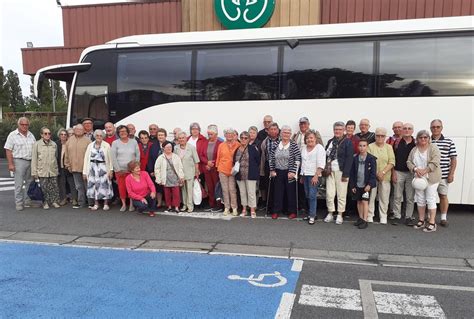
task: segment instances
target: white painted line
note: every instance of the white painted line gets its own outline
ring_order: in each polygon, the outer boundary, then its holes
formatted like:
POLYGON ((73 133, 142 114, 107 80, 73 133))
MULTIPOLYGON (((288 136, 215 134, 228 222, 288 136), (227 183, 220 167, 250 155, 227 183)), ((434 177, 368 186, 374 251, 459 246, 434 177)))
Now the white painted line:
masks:
POLYGON ((28 241, 24 240, 20 240, 4 238, 2 239, 0 239, 0 242, 6 243, 31 244, 37 245, 54 246, 62 246, 62 244, 61 243, 47 242, 28 241))
POLYGON ((0 185, 14 185, 15 182, 13 181, 0 181, 0 185))
POLYGON ((14 178, 10 178, 9 176, 9 178, 1 177, 0 176, 0 181, 14 181, 14 178))
POLYGON ((349 310, 362 311, 361 298, 359 290, 351 289, 337 288, 317 286, 303 285, 301 291, 299 300, 299 304, 311 306, 349 310))
POLYGON ((407 287, 424 288, 431 289, 448 290, 461 291, 474 292, 474 287, 458 286, 440 285, 426 284, 416 283, 398 282, 380 281, 370 280, 366 280, 369 282, 373 285, 381 285, 390 286, 407 287))
POLYGON ((380 313, 419 317, 436 318, 446 318, 446 315, 436 300, 434 296, 405 294, 381 292, 373 292, 378 311, 380 313))
POLYGON ((238 256, 258 257, 267 258, 284 259, 288 259, 288 257, 287 256, 269 255, 258 254, 240 253, 235 253, 225 252, 213 251, 208 253, 211 255, 219 255, 238 256))
POLYGON ((359 280, 360 291, 361 295, 361 299, 364 316, 364 319, 378 319, 378 316, 376 304, 370 281, 364 280, 359 280))
POLYGON ((315 258, 297 257, 291 257, 291 259, 299 259, 308 261, 323 262, 327 263, 346 264, 363 266, 367 266, 378 267, 379 265, 375 263, 368 262, 348 261, 335 259, 319 258, 315 258))
POLYGON ((290 318, 296 295, 291 293, 286 293, 285 291, 282 296, 279 307, 278 308, 275 317, 275 319, 288 319, 290 318))
POLYGON ((199 213, 201 212, 196 212, 190 213, 184 212, 178 213, 180 214, 169 212, 171 213, 159 212, 158 211, 157 215, 180 217, 194 218, 213 219, 225 220, 227 221, 231 220, 236 217, 230 216, 225 216, 224 217, 222 213, 209 213, 205 212, 199 213))
POLYGON ((0 191, 10 191, 15 189, 15 187, 13 186, 9 187, 2 187, 1 186, 0 191))
POLYGON ((206 254, 209 252, 207 251, 192 250, 168 249, 157 249, 139 248, 133 248, 131 249, 135 251, 150 252, 164 252, 183 253, 189 253, 206 254))
POLYGON ((393 264, 382 264, 380 265, 384 267, 405 268, 422 269, 435 270, 448 271, 469 272, 474 272, 474 269, 470 268, 467 266, 464 268, 457 268, 441 267, 433 266, 417 265, 413 265, 393 264))
POLYGON ((301 272, 302 271, 303 263, 304 261, 299 259, 295 259, 292 266, 291 271, 297 272, 301 272))

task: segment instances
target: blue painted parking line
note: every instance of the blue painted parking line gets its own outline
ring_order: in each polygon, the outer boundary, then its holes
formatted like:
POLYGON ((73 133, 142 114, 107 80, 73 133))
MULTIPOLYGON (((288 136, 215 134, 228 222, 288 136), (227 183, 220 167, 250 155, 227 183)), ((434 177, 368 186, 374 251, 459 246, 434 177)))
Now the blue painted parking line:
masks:
POLYGON ((274 318, 284 293, 293 293, 300 273, 292 270, 293 260, 253 257, 207 255, 197 254, 82 248, 11 243, 0 243, 0 317, 68 317, 135 318, 139 317, 182 318, 274 318))

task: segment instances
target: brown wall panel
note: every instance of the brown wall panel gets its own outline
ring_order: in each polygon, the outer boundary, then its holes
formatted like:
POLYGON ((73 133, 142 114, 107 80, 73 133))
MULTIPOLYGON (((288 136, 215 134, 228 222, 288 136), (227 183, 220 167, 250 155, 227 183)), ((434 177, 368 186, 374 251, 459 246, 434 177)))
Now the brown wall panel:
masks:
POLYGON ((172 32, 180 32, 182 28, 181 11, 181 2, 178 0, 167 0, 151 3, 129 3, 77 6, 66 6, 62 8, 64 40, 65 47, 86 46, 101 44, 114 39, 129 35, 172 32))
POLYGON ((386 20, 442 17, 474 15, 474 0, 321 0, 321 23, 337 23, 386 20))
POLYGON ((52 47, 47 47, 45 48, 26 48, 22 49, 22 53, 23 71, 24 74, 34 75, 38 69, 51 65, 58 64, 73 63, 78 62, 80 55, 85 48, 74 48, 52 47))

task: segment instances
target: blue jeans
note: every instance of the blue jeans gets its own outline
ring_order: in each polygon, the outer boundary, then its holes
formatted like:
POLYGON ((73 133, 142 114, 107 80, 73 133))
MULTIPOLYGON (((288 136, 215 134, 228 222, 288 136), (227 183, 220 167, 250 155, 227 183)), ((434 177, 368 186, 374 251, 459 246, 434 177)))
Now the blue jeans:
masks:
POLYGON ((305 193, 309 206, 309 216, 312 217, 316 217, 317 203, 317 195, 320 184, 319 179, 317 184, 312 186, 311 181, 313 177, 314 176, 303 176, 304 182, 304 187, 305 193))
POLYGON ((145 197, 146 199, 148 204, 144 204, 143 202, 136 200, 132 200, 133 206, 141 213, 146 212, 144 211, 154 212, 156 208, 156 199, 152 199, 149 194, 145 197))

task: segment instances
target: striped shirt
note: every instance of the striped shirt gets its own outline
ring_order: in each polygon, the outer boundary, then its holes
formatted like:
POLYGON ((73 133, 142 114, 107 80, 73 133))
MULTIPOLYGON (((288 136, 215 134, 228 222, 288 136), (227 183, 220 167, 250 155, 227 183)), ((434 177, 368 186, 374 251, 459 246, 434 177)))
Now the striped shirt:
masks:
POLYGON ((4 149, 11 150, 14 159, 32 160, 32 151, 33 145, 37 142, 34 136, 29 130, 26 136, 20 133, 18 129, 16 129, 9 134, 5 143, 4 149))
POLYGON ((457 157, 456 148, 454 143, 452 140, 441 135, 439 139, 435 140, 433 137, 431 142, 439 148, 441 156, 440 162, 440 166, 442 173, 442 179, 447 179, 450 170, 451 162, 451 157, 457 157))
MULTIPOLYGON (((301 152, 298 146, 295 142, 291 141, 290 140, 289 150, 289 154, 287 167, 288 171, 296 174, 298 167, 298 166, 301 162, 301 152)), ((270 171, 274 171, 277 167, 276 166, 276 151, 277 147, 278 149, 282 150, 284 147, 281 141, 277 146, 276 148, 270 150, 269 155, 269 161, 270 171)))

